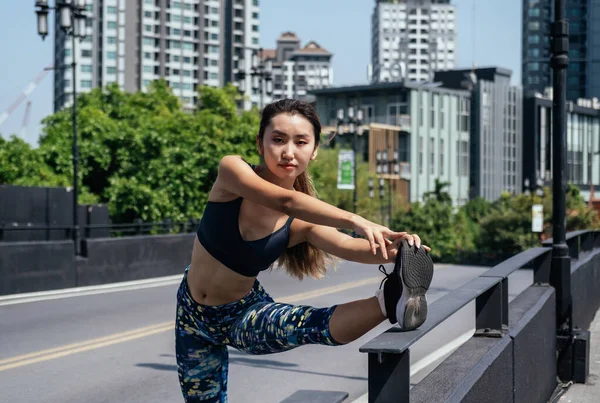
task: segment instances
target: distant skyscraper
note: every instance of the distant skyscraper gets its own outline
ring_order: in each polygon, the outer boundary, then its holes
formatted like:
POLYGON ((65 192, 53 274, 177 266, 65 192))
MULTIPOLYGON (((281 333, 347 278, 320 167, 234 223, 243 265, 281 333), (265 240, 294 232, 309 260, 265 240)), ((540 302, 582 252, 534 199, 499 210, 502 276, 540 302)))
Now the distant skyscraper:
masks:
POLYGON ((292 98, 302 99, 306 97, 307 91, 329 87, 333 85, 333 71, 331 67, 332 54, 313 40, 301 48, 300 39, 292 32, 285 32, 277 39, 277 49, 264 49, 262 59, 272 61, 273 69, 273 99, 292 98))
POLYGON ((428 81, 432 79, 434 71, 454 69, 455 63, 456 24, 455 6, 451 5, 449 0, 376 0, 372 18, 372 60, 370 70, 371 81, 375 82, 396 81, 403 78, 413 81, 428 81))
MULTIPOLYGON (((569 60, 567 88, 567 99, 574 100, 581 98, 587 98, 600 97, 600 0, 566 0, 566 15, 569 25, 569 60)), ((551 24, 554 19, 554 0, 523 0, 522 53, 522 82, 525 93, 543 93, 546 88, 552 86, 552 70, 549 63, 551 56, 551 24)))
MULTIPOLYGON (((118 83, 119 87, 128 91, 145 90, 152 80, 164 78, 185 106, 191 108, 197 101, 196 89, 198 85, 222 86, 235 79, 233 72, 237 69, 239 60, 251 61, 252 51, 259 48, 259 0, 87 0, 87 14, 93 18, 88 20, 87 37, 72 49, 70 41, 59 28, 59 20, 55 20, 55 58, 54 109, 58 110, 72 102, 71 72, 60 67, 70 64, 74 56, 77 63, 77 75, 76 92, 80 93, 112 83, 118 83)), ((251 100, 257 97, 247 93, 251 100)), ((251 88, 249 80, 245 88, 251 88)))

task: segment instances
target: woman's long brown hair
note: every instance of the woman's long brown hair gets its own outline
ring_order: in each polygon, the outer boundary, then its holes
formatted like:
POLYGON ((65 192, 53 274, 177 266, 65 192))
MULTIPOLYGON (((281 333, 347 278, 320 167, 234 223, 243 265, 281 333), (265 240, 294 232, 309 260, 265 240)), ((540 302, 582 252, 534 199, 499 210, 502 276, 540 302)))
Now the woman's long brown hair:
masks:
MULTIPOLYGON (((305 242, 303 242, 285 251, 278 260, 278 265, 283 266, 289 274, 300 279, 306 276, 317 278, 323 277, 329 264, 333 263, 334 259, 327 253, 305 242)), ((284 99, 272 103, 268 105, 263 109, 258 137, 262 143, 266 128, 274 117, 280 114, 300 115, 307 119, 313 127, 315 138, 315 148, 320 142, 321 124, 314 107, 310 104, 302 101, 290 99, 284 99)), ((309 195, 313 197, 317 197, 316 190, 308 172, 306 170, 297 177, 294 183, 294 189, 309 195)))

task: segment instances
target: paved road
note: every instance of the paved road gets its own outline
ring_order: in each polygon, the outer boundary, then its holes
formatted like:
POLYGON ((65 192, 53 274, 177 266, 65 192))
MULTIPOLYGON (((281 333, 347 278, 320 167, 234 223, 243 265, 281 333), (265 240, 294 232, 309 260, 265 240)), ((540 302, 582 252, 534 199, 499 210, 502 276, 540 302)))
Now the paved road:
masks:
MULTIPOLYGON (((153 288, 89 295, 4 306, 0 306, 0 401, 13 403, 28 402, 64 403, 69 402, 99 403, 104 402, 181 402, 175 365, 172 323, 174 318, 176 283, 153 288)), ((349 402, 367 392, 367 356, 358 352, 360 346, 390 326, 384 323, 356 342, 341 347, 307 346, 286 353, 264 356, 249 356, 232 350, 229 389, 230 402, 277 403, 301 389, 347 391, 350 395, 349 402)), ((373 295, 382 277, 376 267, 345 262, 325 279, 297 281, 280 272, 263 273, 259 279, 275 299, 319 306, 327 306, 373 295)), ((423 358, 442 345, 473 328, 473 306, 468 306, 436 333, 418 343, 412 351, 413 370, 421 370, 413 375, 414 383, 435 365, 435 360, 423 358)), ((486 268, 439 265, 436 270, 429 296, 430 302, 484 272, 486 268)), ((531 272, 519 271, 510 279, 511 295, 515 295, 532 282, 531 272)))

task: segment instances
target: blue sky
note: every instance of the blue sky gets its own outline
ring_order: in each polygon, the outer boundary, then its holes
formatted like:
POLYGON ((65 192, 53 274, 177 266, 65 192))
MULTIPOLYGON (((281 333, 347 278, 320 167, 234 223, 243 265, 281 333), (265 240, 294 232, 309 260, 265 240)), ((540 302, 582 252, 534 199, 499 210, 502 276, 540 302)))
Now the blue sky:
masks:
MULTIPOLYGON (((266 48, 273 48, 277 37, 284 31, 294 31, 304 44, 310 40, 314 40, 334 54, 333 61, 335 85, 357 84, 366 82, 367 65, 370 61, 370 20, 375 0, 261 0, 261 45, 266 48)), ((474 61, 479 66, 500 66, 513 70, 513 83, 520 83, 521 0, 452 0, 457 7, 458 29, 457 67, 470 67, 474 61), (474 14, 472 2, 477 2, 474 14)), ((2 59, 0 66, 0 111, 6 110, 43 68, 53 62, 52 28, 49 36, 44 41, 38 36, 33 1, 0 0, 0 52, 2 59)), ((21 128, 27 101, 22 103, 0 129, 4 137, 15 132, 31 144, 36 144, 41 127, 40 120, 53 111, 52 102, 53 78, 50 72, 29 98, 31 102, 30 121, 24 132, 21 128)))

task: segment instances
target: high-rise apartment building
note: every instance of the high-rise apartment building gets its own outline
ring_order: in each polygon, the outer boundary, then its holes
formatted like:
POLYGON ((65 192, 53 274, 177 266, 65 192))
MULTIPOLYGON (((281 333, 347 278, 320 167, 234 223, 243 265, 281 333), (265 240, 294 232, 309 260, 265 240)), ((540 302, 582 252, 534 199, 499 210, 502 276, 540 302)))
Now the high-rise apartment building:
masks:
MULTIPOLYGON (((566 147, 565 174, 569 183, 579 187, 582 196, 586 201, 590 201, 591 187, 600 187, 600 101, 580 99, 576 103, 570 100, 567 105, 566 116, 566 147)), ((538 186, 551 186, 553 173, 552 158, 552 97, 539 95, 526 97, 523 104, 523 126, 525 134, 523 148, 523 159, 524 183, 532 192, 538 186)))
POLYGON ((411 81, 430 81, 437 70, 447 70, 455 68, 456 30, 456 7, 450 4, 450 0, 376 0, 372 18, 372 59, 370 67, 370 80, 374 82, 397 81, 401 79, 407 79, 411 81))
MULTIPOLYGON (((77 63, 77 75, 76 92, 80 93, 112 83, 127 91, 144 91, 152 80, 164 78, 186 108, 191 108, 197 101, 196 87, 200 85, 219 87, 235 80, 234 72, 240 60, 250 62, 252 53, 259 48, 259 0, 87 0, 87 15, 93 18, 87 20, 87 37, 81 42, 77 42, 73 50, 70 41, 59 28, 58 19, 55 23, 55 62, 54 107, 57 111, 72 101, 71 71, 60 67, 70 64, 74 56, 77 63)), ((250 102, 257 97, 248 92, 250 102)), ((246 88, 251 88, 249 76, 246 88)))
POLYGON ((522 190, 523 155, 522 88, 510 85, 512 71, 505 69, 492 67, 469 70, 460 70, 437 72, 434 81, 441 82, 446 87, 460 89, 470 89, 472 94, 470 103, 461 104, 459 112, 465 121, 469 119, 470 131, 470 198, 481 197, 494 202, 505 192, 520 194, 522 190))
POLYGON ((263 49, 263 60, 272 62, 272 72, 273 88, 272 99, 292 98, 299 99, 305 99, 308 91, 333 86, 333 70, 331 66, 332 54, 314 41, 310 41, 302 48, 300 39, 292 32, 285 32, 277 39, 277 49, 263 49))
MULTIPOLYGON (((567 98, 572 101, 581 98, 600 98, 600 0, 566 0, 566 15, 569 25, 569 63, 567 75, 567 98)), ((546 88, 552 86, 552 71, 549 61, 551 57, 551 24, 554 20, 554 0, 523 0, 522 53, 522 82, 525 93, 530 94, 536 93, 543 94, 546 88)))

